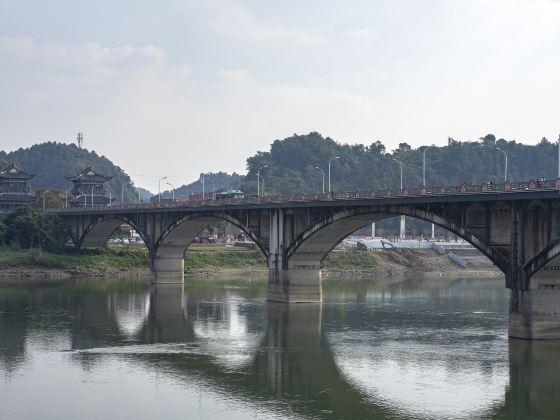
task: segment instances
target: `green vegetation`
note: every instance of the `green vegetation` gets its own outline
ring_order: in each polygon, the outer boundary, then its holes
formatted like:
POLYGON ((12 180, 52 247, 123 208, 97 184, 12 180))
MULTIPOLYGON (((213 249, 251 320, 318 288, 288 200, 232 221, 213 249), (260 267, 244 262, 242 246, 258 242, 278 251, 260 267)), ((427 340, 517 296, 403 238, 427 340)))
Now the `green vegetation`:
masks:
POLYGON ((328 254, 326 259, 324 261, 324 268, 345 268, 349 267, 370 268, 375 268, 378 264, 378 260, 374 254, 375 253, 359 251, 353 248, 347 248, 349 249, 335 250, 328 254))
MULTIPOLYGON (((125 202, 137 201, 137 193, 131 179, 124 171, 105 156, 100 156, 94 151, 89 151, 83 148, 79 148, 74 144, 67 144, 55 142, 37 144, 25 149, 21 148, 11 152, 0 151, 0 167, 4 168, 8 163, 15 162, 23 171, 36 175, 31 182, 31 187, 36 191, 59 189, 58 205, 64 198, 64 190, 73 186, 66 178, 74 175, 91 165, 98 173, 113 177, 109 184, 114 196, 120 197, 121 187, 123 185, 124 198, 125 202)), ((50 199, 49 194, 46 199, 50 199)))
POLYGON ((36 253, 31 250, 21 250, 6 248, 0 250, 0 269, 23 267, 46 268, 68 270, 79 270, 94 269, 101 272, 119 270, 136 270, 148 268, 147 250, 144 248, 123 247, 118 249, 109 248, 103 252, 87 252, 87 251, 67 253, 58 253, 42 252, 36 253))
POLYGON ((0 220, 0 245, 17 246, 22 249, 37 248, 41 248, 53 252, 59 252, 63 250, 68 236, 67 228, 63 221, 58 217, 54 215, 46 213, 41 210, 30 207, 20 207, 8 214, 0 220))
POLYGON ((317 165, 327 172, 329 160, 337 156, 341 158, 332 161, 332 191, 343 191, 400 188, 400 166, 394 159, 403 162, 403 186, 417 187, 422 185, 423 152, 426 151, 426 182, 428 186, 457 185, 464 183, 478 184, 489 181, 502 183, 504 174, 504 155, 497 147, 508 153, 508 179, 515 181, 537 179, 543 176, 549 179, 555 178, 557 173, 557 145, 544 138, 536 145, 524 145, 513 140, 497 139, 492 133, 474 141, 459 142, 449 137, 447 146, 425 146, 415 149, 406 143, 401 143, 398 148, 389 152, 379 140, 367 145, 358 144, 352 145, 339 143, 330 138, 323 138, 319 133, 313 132, 307 135, 294 135, 283 140, 275 140, 268 152, 260 152, 247 159, 248 174, 241 184, 241 190, 254 195, 257 190, 256 180, 257 168, 268 165, 261 173, 265 183, 265 195, 305 194, 322 192, 322 176, 317 165))
POLYGON ((185 259, 185 269, 226 269, 230 268, 237 269, 266 269, 266 261, 262 253, 258 250, 253 250, 240 247, 225 248, 205 247, 193 247, 188 250, 185 259))

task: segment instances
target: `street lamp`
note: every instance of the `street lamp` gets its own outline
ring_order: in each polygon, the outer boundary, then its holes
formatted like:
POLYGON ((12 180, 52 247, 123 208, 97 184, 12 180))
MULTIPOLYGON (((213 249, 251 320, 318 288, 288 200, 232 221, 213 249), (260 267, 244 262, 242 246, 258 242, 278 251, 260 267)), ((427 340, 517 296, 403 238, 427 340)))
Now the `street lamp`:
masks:
MULTIPOLYGON (((423 151, 423 187, 426 187, 426 150, 431 146, 426 146, 423 151)), ((434 240, 435 238, 435 226, 433 222, 431 225, 431 239, 434 240)), ((402 185, 401 187, 402 190, 402 185)), ((402 180, 401 183, 402 184, 402 180)))
POLYGON ((166 184, 172 187, 172 200, 175 204, 175 186, 169 182, 166 182, 166 184))
POLYGON ((164 176, 158 180, 158 204, 161 203, 161 181, 167 179, 167 176, 164 176))
POLYGON ((423 185, 425 188, 426 184, 426 150, 431 147, 430 146, 426 146, 423 151, 423 185))
POLYGON ((202 184, 202 196, 203 202, 205 199, 205 179, 204 174, 201 174, 201 179, 200 177, 202 184))
POLYGON ((124 202, 124 183, 122 183, 121 186, 121 206, 124 202))
POLYGON ((501 151, 504 155, 505 157, 505 161, 504 178, 504 183, 507 182, 507 177, 508 161, 508 157, 506 152, 500 148, 498 147, 496 147, 496 149, 501 151))
POLYGON ((395 161, 400 164, 400 188, 402 191, 403 187, 403 163, 400 161, 396 159, 392 159, 395 161))
POLYGON ((260 170, 268 167, 268 165, 264 165, 264 166, 259 167, 257 173, 257 196, 260 197, 260 170))
POLYGON ((322 193, 325 194, 325 171, 321 168, 318 166, 314 167, 322 172, 322 193))
POLYGON ((333 160, 340 159, 340 158, 341 157, 337 156, 328 161, 328 189, 330 193, 331 191, 331 163, 333 160))

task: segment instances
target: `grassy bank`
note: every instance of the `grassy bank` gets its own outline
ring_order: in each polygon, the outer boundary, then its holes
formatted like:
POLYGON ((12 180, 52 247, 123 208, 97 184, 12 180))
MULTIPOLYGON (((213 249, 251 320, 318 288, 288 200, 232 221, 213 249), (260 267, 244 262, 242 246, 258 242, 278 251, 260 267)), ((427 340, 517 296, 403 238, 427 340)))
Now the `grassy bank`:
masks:
MULTIPOLYGON (((74 272, 111 273, 122 271, 136 271, 149 269, 147 248, 127 246, 114 246, 99 252, 70 250, 63 254, 57 254, 0 248, 0 271, 5 271, 31 268, 38 269, 56 269, 74 272)), ((324 261, 324 267, 327 272, 356 272, 386 274, 400 274, 408 272, 433 272, 446 273, 462 271, 445 257, 437 254, 431 250, 404 250, 400 253, 392 251, 364 252, 352 249, 332 251, 324 261)), ((229 248, 205 246, 194 246, 188 249, 185 259, 185 270, 193 272, 209 272, 231 270, 266 270, 266 260, 258 249, 235 247, 229 248)))
POLYGON ((28 250, 0 249, 0 269, 21 268, 29 267, 34 268, 56 269, 69 270, 83 270, 94 269, 99 271, 134 270, 148 268, 148 263, 147 250, 143 249, 125 248, 120 249, 108 249, 102 252, 86 251, 81 252, 71 251, 66 253, 58 254, 43 252, 36 252, 28 250))
POLYGON ((227 269, 266 269, 266 260, 260 251, 256 249, 250 249, 239 247, 224 248, 222 247, 214 247, 192 246, 187 252, 185 258, 185 269, 190 270, 227 269))

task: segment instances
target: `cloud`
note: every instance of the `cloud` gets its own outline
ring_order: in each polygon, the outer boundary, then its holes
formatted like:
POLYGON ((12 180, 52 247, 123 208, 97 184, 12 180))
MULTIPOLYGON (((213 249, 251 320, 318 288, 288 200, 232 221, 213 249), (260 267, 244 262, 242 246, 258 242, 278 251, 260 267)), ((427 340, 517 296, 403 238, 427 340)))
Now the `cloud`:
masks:
POLYGON ((212 0, 205 3, 206 11, 209 18, 211 27, 219 33, 229 38, 256 43, 265 43, 276 42, 305 45, 317 45, 325 42, 326 38, 319 30, 307 27, 291 26, 260 18, 251 12, 249 8, 237 2, 224 0, 212 0))
POLYGON ((341 129, 349 118, 355 121, 354 127, 362 129, 371 108, 363 98, 336 89, 303 87, 290 84, 259 84, 252 81, 246 69, 225 69, 218 71, 218 80, 201 77, 190 65, 169 62, 165 51, 155 46, 109 48, 94 44, 73 45, 41 43, 29 38, 4 38, 0 39, 0 61, 10 65, 0 67, 0 88, 3 94, 0 104, 0 120, 2 148, 11 149, 46 140, 73 140, 77 132, 85 133, 85 146, 113 159, 141 185, 157 189, 157 175, 167 175, 178 185, 192 181, 201 172, 225 170, 243 172, 246 158, 273 141, 296 132, 304 133, 317 130, 343 138, 351 138, 357 131, 341 129))
POLYGON ((235 83, 246 82, 250 80, 249 72, 245 69, 225 69, 219 71, 218 74, 219 78, 227 82, 231 82, 235 83))

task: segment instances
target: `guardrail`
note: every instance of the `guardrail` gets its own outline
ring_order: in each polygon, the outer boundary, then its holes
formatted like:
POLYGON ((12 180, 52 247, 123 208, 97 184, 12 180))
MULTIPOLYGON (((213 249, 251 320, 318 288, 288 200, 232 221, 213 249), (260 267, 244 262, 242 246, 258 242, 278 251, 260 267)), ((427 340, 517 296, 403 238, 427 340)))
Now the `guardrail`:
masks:
POLYGON ((295 194, 284 196, 276 196, 260 197, 252 196, 244 198, 222 199, 214 199, 210 196, 207 200, 178 200, 173 203, 152 203, 136 204, 98 205, 79 207, 49 209, 49 211, 60 212, 76 212, 109 208, 114 209, 141 209, 212 206, 258 204, 316 201, 348 200, 357 199, 387 198, 409 196, 423 196, 430 195, 434 196, 468 194, 491 193, 503 193, 538 190, 560 190, 560 178, 549 181, 533 181, 498 184, 488 183, 478 185, 464 184, 457 186, 452 186, 405 188, 397 190, 391 190, 361 191, 319 194, 295 194))

